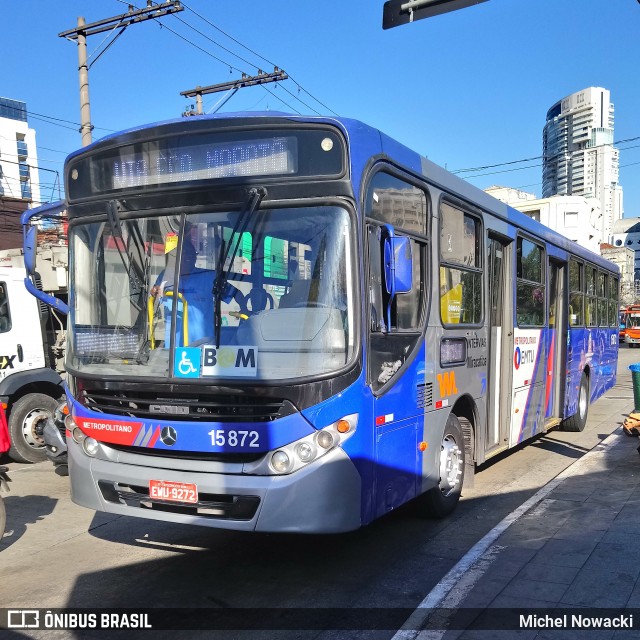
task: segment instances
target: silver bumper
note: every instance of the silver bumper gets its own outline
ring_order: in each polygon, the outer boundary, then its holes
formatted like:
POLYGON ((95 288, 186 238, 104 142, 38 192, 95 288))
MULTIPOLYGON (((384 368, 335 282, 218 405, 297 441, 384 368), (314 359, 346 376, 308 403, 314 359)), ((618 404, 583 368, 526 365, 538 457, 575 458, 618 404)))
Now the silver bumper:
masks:
POLYGON ((69 468, 71 480, 71 497, 75 503, 96 510, 130 516, 219 528, 268 532, 333 533, 356 530, 361 524, 361 480, 355 466, 342 449, 337 448, 294 474, 279 476, 263 476, 219 472, 219 463, 215 472, 204 471, 202 463, 194 465, 199 471, 187 470, 184 459, 179 461, 180 469, 167 468, 169 461, 165 458, 157 460, 157 466, 153 465, 154 457, 127 455, 128 462, 116 462, 105 457, 90 458, 75 441, 69 439, 69 468), (189 505, 148 500, 149 480, 159 480, 196 484, 200 504, 189 505), (142 464, 131 464, 133 458, 143 458, 142 464))

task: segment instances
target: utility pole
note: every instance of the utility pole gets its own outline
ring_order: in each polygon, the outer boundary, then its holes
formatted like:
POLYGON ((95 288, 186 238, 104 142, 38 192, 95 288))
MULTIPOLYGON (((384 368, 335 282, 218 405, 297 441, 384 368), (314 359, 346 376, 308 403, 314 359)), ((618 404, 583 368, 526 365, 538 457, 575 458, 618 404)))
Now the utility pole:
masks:
POLYGON ((276 66, 273 73, 266 73, 259 69, 257 76, 249 76, 243 73, 241 79, 217 84, 204 87, 197 86, 196 88, 181 92, 180 95, 187 97, 196 97, 196 110, 194 114, 193 110, 183 113, 184 116, 203 115, 202 99, 202 95, 207 94, 231 90, 235 92, 240 88, 281 81, 288 79, 288 75, 276 66))
POLYGON ((80 130, 82 142, 82 146, 86 146, 90 144, 92 140, 92 129, 90 111, 89 86, 86 41, 86 36, 84 31, 85 21, 83 17, 78 17, 77 22, 77 28, 78 64, 79 74, 81 126, 80 130))
POLYGON ((185 10, 180 4, 179 0, 174 0, 154 5, 151 0, 147 0, 147 7, 135 10, 131 4, 128 13, 86 24, 83 17, 77 17, 77 28, 59 33, 59 37, 63 37, 70 40, 77 40, 78 50, 78 62, 80 93, 81 131, 82 145, 86 146, 91 143, 93 126, 91 122, 89 92, 89 85, 86 42, 87 36, 120 28, 120 34, 130 25, 185 10))

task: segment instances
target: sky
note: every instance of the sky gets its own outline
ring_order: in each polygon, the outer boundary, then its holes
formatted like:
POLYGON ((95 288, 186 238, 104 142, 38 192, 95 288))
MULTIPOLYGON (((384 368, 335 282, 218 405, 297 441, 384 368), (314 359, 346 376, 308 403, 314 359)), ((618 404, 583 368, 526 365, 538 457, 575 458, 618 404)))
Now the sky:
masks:
MULTIPOLYGON (((178 117, 194 102, 179 95, 184 90, 215 84, 279 67, 291 77, 286 82, 242 89, 220 106, 225 94, 204 95, 204 111, 266 110, 352 117, 375 127, 451 171, 531 160, 459 174, 481 189, 496 185, 519 188, 541 197, 542 132, 547 110, 561 98, 593 85, 609 89, 615 108, 614 139, 620 151, 620 183, 623 188, 625 217, 640 217, 640 0, 495 0, 388 30, 382 30, 383 0, 357 0, 265 0, 240 3, 235 0, 185 0, 183 12, 128 27, 114 42, 117 32, 89 36, 86 46, 90 56, 89 87, 94 140, 119 130, 178 117)), ((119 0, 0 0, 1 96, 27 102, 30 126, 36 130, 43 201, 57 200, 65 155, 81 147, 77 45, 57 35, 76 26, 79 15, 89 23, 126 13, 129 3, 119 0)))

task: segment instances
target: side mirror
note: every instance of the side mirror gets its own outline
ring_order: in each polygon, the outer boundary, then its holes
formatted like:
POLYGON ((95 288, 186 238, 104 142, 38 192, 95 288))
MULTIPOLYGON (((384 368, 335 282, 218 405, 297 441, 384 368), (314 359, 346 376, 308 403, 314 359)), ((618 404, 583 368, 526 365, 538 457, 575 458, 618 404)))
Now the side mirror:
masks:
POLYGON ((406 237, 402 237, 386 236, 384 243, 384 262, 386 290, 392 297, 398 293, 406 293, 412 290, 412 254, 410 240, 406 237))
POLYGON ((392 225, 384 225, 383 251, 384 261, 384 275, 386 290, 389 296, 386 312, 387 318, 387 327, 391 328, 391 309, 393 300, 396 294, 409 292, 412 288, 412 256, 410 240, 406 237, 395 237, 392 225))

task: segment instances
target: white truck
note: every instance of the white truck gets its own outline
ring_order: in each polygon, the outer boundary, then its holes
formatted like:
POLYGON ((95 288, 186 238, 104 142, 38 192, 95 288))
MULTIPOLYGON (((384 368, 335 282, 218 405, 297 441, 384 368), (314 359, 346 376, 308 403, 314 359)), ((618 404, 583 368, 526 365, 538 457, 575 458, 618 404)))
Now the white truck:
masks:
MULTIPOLYGON (((66 316, 38 301, 25 287, 25 272, 22 249, 0 250, 0 405, 6 416, 11 442, 9 456, 17 462, 38 462, 46 459, 43 432, 48 418, 52 416, 64 393, 63 368, 66 316)), ((38 287, 65 300, 67 283, 67 246, 61 243, 42 246, 37 249, 36 268, 39 278, 38 287)))

